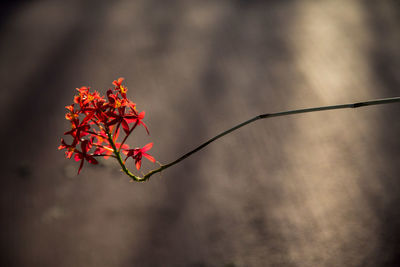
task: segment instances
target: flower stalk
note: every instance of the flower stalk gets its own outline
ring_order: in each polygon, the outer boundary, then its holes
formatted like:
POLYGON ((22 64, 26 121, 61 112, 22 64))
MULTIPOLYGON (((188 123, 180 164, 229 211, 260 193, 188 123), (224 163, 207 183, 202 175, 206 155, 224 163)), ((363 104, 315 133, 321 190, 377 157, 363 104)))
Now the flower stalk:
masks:
POLYGON ((145 115, 145 111, 138 113, 136 110, 136 104, 129 100, 126 95, 127 88, 122 85, 123 78, 120 78, 112 83, 116 87, 107 91, 107 98, 100 96, 98 92, 90 93, 88 87, 76 88, 80 93, 73 98, 75 103, 66 107, 69 111, 65 116, 71 123, 71 130, 64 133, 66 135, 71 135, 73 140, 71 145, 67 144, 64 139, 61 139, 61 144, 58 149, 66 149, 65 156, 70 159, 75 153, 74 159, 81 162, 79 167, 78 174, 81 170, 85 160, 92 164, 98 164, 97 160, 93 157, 116 158, 121 167, 123 172, 127 175, 134 181, 141 182, 146 181, 153 175, 179 163, 218 139, 242 127, 258 120, 298 114, 331 110, 362 107, 400 102, 400 97, 380 99, 352 103, 300 109, 271 113, 261 114, 243 122, 215 136, 173 161, 167 164, 160 164, 159 168, 150 171, 141 177, 134 174, 126 167, 126 160, 131 156, 138 170, 141 168, 141 161, 143 157, 154 163, 156 160, 146 152, 152 148, 153 143, 149 143, 143 147, 131 149, 124 143, 137 126, 142 125, 149 135, 149 131, 143 120, 145 115), (117 142, 121 128, 125 135, 121 143, 117 142), (74 110, 74 104, 79 106, 78 110, 74 110), (122 158, 122 154, 126 155, 125 161, 122 158), (80 121, 80 115, 85 117, 80 121), (81 149, 76 147, 80 144, 81 149), (93 128, 97 125, 97 130, 93 128), (94 152, 91 152, 93 147, 94 152))
POLYGON ((265 119, 275 117, 292 115, 297 114, 315 112, 331 110, 340 109, 352 108, 356 108, 374 105, 386 104, 400 102, 400 97, 392 97, 394 98, 377 99, 366 101, 347 104, 324 106, 286 111, 274 113, 261 114, 239 124, 213 137, 207 141, 203 143, 194 149, 185 154, 179 158, 167 164, 161 166, 157 169, 151 170, 140 179, 140 181, 148 180, 151 176, 164 170, 182 161, 210 144, 220 138, 244 126, 261 119, 265 119))

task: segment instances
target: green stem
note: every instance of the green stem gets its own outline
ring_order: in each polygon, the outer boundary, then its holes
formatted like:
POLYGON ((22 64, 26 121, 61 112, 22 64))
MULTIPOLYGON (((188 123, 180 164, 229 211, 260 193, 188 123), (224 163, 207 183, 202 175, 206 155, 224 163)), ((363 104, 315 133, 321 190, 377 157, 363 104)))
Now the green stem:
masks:
POLYGON ((142 177, 138 177, 129 172, 124 165, 119 153, 116 149, 114 142, 112 140, 111 136, 108 131, 107 133, 114 150, 114 152, 124 171, 127 174, 136 181, 144 181, 148 180, 151 176, 164 170, 174 165, 187 158, 193 154, 199 151, 211 143, 220 138, 246 125, 258 120, 281 116, 284 116, 296 114, 305 113, 322 111, 340 109, 351 108, 355 108, 374 105, 387 104, 391 103, 400 102, 400 97, 395 97, 393 98, 377 99, 368 101, 345 104, 326 106, 293 110, 274 113, 262 114, 250 119, 235 126, 219 134, 200 145, 182 156, 174 161, 170 163, 160 166, 160 168, 152 170, 142 177))

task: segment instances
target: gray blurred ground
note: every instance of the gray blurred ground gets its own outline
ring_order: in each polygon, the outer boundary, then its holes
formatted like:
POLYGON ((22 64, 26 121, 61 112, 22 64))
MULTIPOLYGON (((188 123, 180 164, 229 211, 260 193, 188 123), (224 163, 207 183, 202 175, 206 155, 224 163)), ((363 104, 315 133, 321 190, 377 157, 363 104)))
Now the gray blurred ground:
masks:
POLYGON ((1 266, 332 266, 400 266, 400 213, 400 105, 396 104, 278 118, 257 122, 227 136, 176 166, 142 184, 132 183, 109 160, 96 167, 86 165, 80 176, 76 176, 77 164, 64 158, 57 145, 68 124, 64 119, 64 106, 71 103, 76 87, 87 85, 105 92, 116 77, 126 77, 130 97, 145 111, 151 136, 147 137, 142 129, 129 142, 132 146, 155 142, 152 154, 163 163, 171 161, 217 133, 258 114, 298 108, 341 103, 400 95, 400 7, 398 1, 149 1, 45 1, 10 1, 2 7, 0 24, 0 73, 1 170, 1 266))

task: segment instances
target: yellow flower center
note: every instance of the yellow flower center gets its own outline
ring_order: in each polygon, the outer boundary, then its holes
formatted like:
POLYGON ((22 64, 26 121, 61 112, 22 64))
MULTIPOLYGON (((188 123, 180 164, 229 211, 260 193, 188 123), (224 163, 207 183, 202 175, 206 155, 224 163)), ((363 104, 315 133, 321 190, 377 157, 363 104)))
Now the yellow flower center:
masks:
POLYGON ((74 113, 67 113, 65 116, 66 119, 69 120, 73 120, 78 118, 79 116, 78 114, 74 113))
POLYGON ((88 94, 87 98, 89 102, 93 101, 94 97, 95 96, 89 95, 88 94))
POLYGON ((119 108, 121 106, 121 102, 118 100, 116 100, 115 104, 115 108, 119 108))

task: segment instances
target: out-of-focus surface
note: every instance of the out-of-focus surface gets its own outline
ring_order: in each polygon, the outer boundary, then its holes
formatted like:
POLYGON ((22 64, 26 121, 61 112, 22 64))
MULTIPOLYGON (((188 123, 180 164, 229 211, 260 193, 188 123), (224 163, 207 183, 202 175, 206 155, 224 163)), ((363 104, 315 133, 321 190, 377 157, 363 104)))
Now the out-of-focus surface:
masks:
POLYGON ((400 104, 283 117, 257 122, 227 136, 186 160, 143 184, 130 183, 114 163, 105 162, 95 168, 86 164, 80 176, 76 176, 77 164, 57 150, 62 133, 70 126, 64 119, 64 106, 70 104, 76 87, 87 85, 105 92, 115 77, 126 77, 130 97, 143 109, 152 135, 148 138, 142 129, 128 143, 139 146, 154 141, 152 155, 162 162, 169 162, 214 135, 257 114, 298 108, 342 103, 400 95, 400 9, 398 1, 148 1, 43 1, 13 1, 2 8, 0 31, 0 89, 1 155, 1 266, 319 266, 399 266, 400 216, 400 104))

